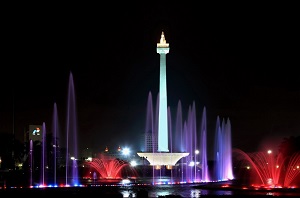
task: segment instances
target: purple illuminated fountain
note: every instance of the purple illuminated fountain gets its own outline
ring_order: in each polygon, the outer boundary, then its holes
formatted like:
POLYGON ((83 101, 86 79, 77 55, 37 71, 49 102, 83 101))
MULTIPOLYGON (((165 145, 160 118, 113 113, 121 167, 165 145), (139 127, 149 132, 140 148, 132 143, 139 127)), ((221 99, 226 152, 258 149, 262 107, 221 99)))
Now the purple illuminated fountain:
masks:
MULTIPOLYGON (((183 118, 181 101, 178 101, 175 123, 173 123, 170 108, 168 108, 168 114, 169 144, 170 152, 186 152, 191 154, 179 160, 175 171, 174 167, 170 167, 170 182, 176 181, 192 183, 197 182, 225 181, 234 179, 232 168, 231 129, 230 120, 221 122, 217 116, 214 152, 214 166, 208 166, 207 147, 207 129, 206 108, 204 107, 203 109, 201 122, 198 123, 196 115, 196 106, 194 102, 191 106, 189 106, 185 121, 183 118), (175 126, 174 131, 171 125, 175 126)), ((145 138, 145 151, 157 152, 157 129, 158 116, 157 111, 158 99, 156 107, 152 104, 152 94, 150 91, 148 95, 146 119, 145 138)), ((161 172, 156 171, 154 167, 153 172, 154 172, 153 177, 161 177, 161 172)))
POLYGON ((29 172, 30 176, 29 181, 29 186, 32 186, 33 184, 33 141, 31 138, 29 147, 29 170, 30 174, 29 172))
POLYGON ((41 168, 40 181, 40 185, 44 186, 46 185, 45 181, 46 183, 45 172, 47 155, 46 148, 46 126, 45 122, 43 122, 42 127, 42 144, 41 161, 41 168))
POLYGON ((204 107, 202 115, 201 130, 200 129, 201 136, 200 138, 201 142, 200 147, 200 151, 202 151, 204 152, 201 152, 201 156, 200 160, 202 163, 201 170, 201 181, 206 182, 210 181, 209 174, 208 164, 207 159, 207 127, 206 112, 206 108, 204 107))
POLYGON ((68 93, 67 106, 66 127, 66 181, 66 185, 76 186, 79 185, 78 166, 77 162, 78 158, 78 153, 77 132, 77 114, 76 107, 75 92, 73 76, 71 72, 70 73, 69 80, 68 93))
POLYGON ((53 185, 56 186, 57 186, 57 166, 58 162, 57 160, 59 156, 58 155, 60 146, 59 141, 60 137, 59 136, 59 125, 58 116, 57 105, 58 104, 54 103, 53 111, 52 124, 52 128, 53 140, 52 144, 53 150, 53 165, 52 163, 53 171, 53 185))
MULTIPOLYGON (((74 87, 73 76, 71 72, 69 78, 68 90, 66 124, 66 155, 65 186, 75 186, 79 185, 78 165, 77 163, 78 159, 78 155, 77 130, 77 115, 76 108, 75 91, 74 87)), ((59 138, 59 128, 57 106, 55 102, 54 105, 52 120, 52 145, 48 148, 53 148, 52 152, 47 151, 46 128, 45 122, 42 123, 41 137, 40 162, 40 171, 39 175, 35 173, 39 178, 39 186, 57 186, 57 171, 56 169, 58 164, 57 160, 59 156, 56 154, 60 153, 59 138), (53 174, 52 178, 49 177, 50 173, 47 167, 49 167, 53 170, 53 174), (47 157, 47 153, 53 153, 53 155, 47 157)), ((30 177, 29 182, 31 187, 35 183, 33 178, 34 172, 34 152, 39 153, 38 151, 34 151, 34 142, 30 140, 29 166, 30 170, 30 177)))
POLYGON ((214 157, 216 165, 215 168, 215 172, 214 170, 215 175, 214 180, 217 181, 231 180, 235 177, 233 177, 232 164, 232 155, 231 134, 231 124, 229 118, 226 123, 224 119, 221 123, 219 116, 217 118, 216 130, 215 137, 215 146, 214 157))

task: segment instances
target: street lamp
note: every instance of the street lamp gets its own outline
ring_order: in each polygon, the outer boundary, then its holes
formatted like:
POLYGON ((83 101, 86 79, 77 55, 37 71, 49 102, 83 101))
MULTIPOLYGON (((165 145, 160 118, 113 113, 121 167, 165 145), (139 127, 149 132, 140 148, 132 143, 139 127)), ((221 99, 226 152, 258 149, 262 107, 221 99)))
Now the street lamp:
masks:
POLYGON ((122 151, 123 155, 128 156, 130 153, 130 149, 128 148, 124 148, 122 151))
POLYGON ((124 155, 126 160, 128 160, 128 156, 130 153, 130 149, 126 147, 123 149, 122 150, 122 154, 124 155))

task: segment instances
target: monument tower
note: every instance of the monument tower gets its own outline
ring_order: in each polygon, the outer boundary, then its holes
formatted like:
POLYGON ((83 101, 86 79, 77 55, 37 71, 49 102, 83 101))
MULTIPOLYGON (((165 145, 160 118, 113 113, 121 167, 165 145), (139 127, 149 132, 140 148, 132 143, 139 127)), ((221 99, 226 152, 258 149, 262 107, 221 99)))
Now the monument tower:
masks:
POLYGON ((160 70, 159 93, 159 104, 158 127, 158 148, 157 152, 149 153, 141 153, 143 152, 136 153, 141 157, 143 157, 149 161, 150 165, 159 166, 165 165, 168 166, 174 166, 181 158, 189 155, 189 153, 170 153, 168 146, 168 131, 167 98, 167 91, 166 68, 166 54, 169 53, 169 45, 166 41, 163 31, 161 35, 160 41, 157 45, 157 51, 160 55, 160 70))
POLYGON ((163 31, 162 33, 160 43, 157 43, 157 51, 160 55, 160 74, 159 95, 159 105, 158 136, 158 151, 161 152, 169 152, 168 145, 168 126, 167 105, 167 98, 166 67, 166 54, 169 53, 169 44, 166 42, 163 31))

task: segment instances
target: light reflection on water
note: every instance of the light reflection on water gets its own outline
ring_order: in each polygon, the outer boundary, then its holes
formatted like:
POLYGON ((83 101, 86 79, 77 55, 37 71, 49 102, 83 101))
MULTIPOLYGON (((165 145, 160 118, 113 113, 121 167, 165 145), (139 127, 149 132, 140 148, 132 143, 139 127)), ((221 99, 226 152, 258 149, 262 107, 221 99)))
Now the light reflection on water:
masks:
POLYGON ((197 189, 193 187, 196 185, 190 185, 184 184, 186 185, 167 185, 145 186, 139 187, 133 186, 129 186, 120 188, 120 192, 122 193, 123 197, 138 197, 138 193, 141 192, 146 193, 148 197, 163 197, 169 195, 176 195, 182 197, 187 197, 196 198, 203 197, 203 195, 214 195, 217 197, 224 196, 229 197, 237 195, 245 196, 249 197, 250 196, 256 197, 257 196, 267 196, 274 197, 274 196, 278 197, 282 196, 289 197, 287 196, 296 197, 300 197, 300 192, 279 192, 253 191, 241 190, 243 191, 227 190, 219 190, 197 189))
POLYGON ((133 197, 137 197, 139 192, 142 192, 147 193, 148 197, 161 197, 169 195, 175 195, 183 197, 199 198, 203 195, 232 195, 231 191, 214 190, 214 191, 209 190, 197 189, 194 188, 190 185, 158 185, 156 186, 148 186, 138 187, 130 186, 120 189, 120 191, 123 195, 123 197, 130 197, 130 195, 133 197))

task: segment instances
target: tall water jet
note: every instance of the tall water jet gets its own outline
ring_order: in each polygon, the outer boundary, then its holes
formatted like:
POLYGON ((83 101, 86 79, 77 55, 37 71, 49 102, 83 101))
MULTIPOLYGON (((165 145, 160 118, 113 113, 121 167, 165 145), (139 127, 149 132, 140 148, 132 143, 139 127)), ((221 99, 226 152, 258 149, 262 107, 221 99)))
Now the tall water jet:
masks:
MULTIPOLYGON (((174 146, 174 151, 177 152, 183 152, 185 151, 184 148, 183 131, 182 113, 182 108, 180 99, 178 102, 176 114, 175 127, 175 134, 173 138, 174 146)), ((185 179, 184 178, 184 170, 183 172, 184 166, 183 159, 179 160, 181 161, 180 166, 179 173, 178 177, 180 178, 180 182, 182 182, 183 183, 185 179)))
POLYGON ((183 131, 182 114, 182 110, 181 101, 179 100, 178 102, 176 115, 175 128, 175 136, 173 137, 174 147, 175 152, 184 152, 183 145, 183 131))
POLYGON ((221 122, 219 117, 217 117, 216 129, 215 134, 215 153, 214 151, 215 157, 215 177, 214 179, 218 181, 230 180, 234 179, 232 167, 232 155, 231 134, 231 124, 229 119, 228 118, 226 124, 224 118, 222 122, 221 122))
POLYGON ((168 114, 168 133, 169 137, 167 138, 169 138, 168 143, 169 141, 169 146, 168 146, 170 149, 171 154, 173 151, 173 145, 172 138, 173 140, 172 129, 172 119, 170 107, 168 107, 167 116, 168 114))
POLYGON ((202 172, 201 173, 201 181, 205 182, 209 182, 210 180, 208 171, 207 156, 207 127, 206 112, 206 108, 204 107, 202 115, 201 129, 200 134, 201 132, 200 145, 201 165, 202 172))
POLYGON ((32 186, 33 184, 33 141, 34 140, 30 139, 29 152, 29 158, 30 156, 29 161, 29 165, 30 177, 29 186, 32 186))
POLYGON ((145 135, 145 140, 144 151, 147 152, 152 152, 157 147, 155 139, 154 129, 153 112, 152 94, 153 93, 149 92, 148 97, 146 111, 146 118, 145 135))
POLYGON ((224 167, 224 179, 230 180, 234 179, 233 171, 232 158, 232 149, 231 132, 231 123, 229 118, 228 117, 225 127, 225 136, 223 141, 224 143, 224 164, 225 162, 223 169, 224 167))
POLYGON ((41 170, 40 181, 40 185, 45 186, 45 173, 46 163, 47 155, 46 148, 47 144, 46 139, 46 125, 44 121, 42 124, 42 142, 41 159, 41 170))
POLYGON ((196 180, 197 175, 197 171, 195 171, 196 167, 196 163, 197 158, 196 153, 198 149, 197 146, 197 130, 196 115, 196 111, 195 102, 193 102, 192 106, 189 106, 188 111, 184 136, 183 138, 185 142, 185 146, 184 150, 188 153, 190 153, 191 154, 186 157, 186 163, 185 161, 186 167, 186 177, 187 181, 191 182, 195 182, 196 180))
POLYGON ((75 186, 79 185, 78 168, 77 162, 78 158, 78 153, 77 146, 78 148, 77 137, 77 119, 76 102, 75 91, 73 77, 72 72, 70 72, 68 88, 67 110, 66 123, 66 134, 67 132, 66 139, 66 186, 70 185, 75 186), (70 182, 69 180, 70 177, 70 182))
POLYGON ((53 171, 53 177, 54 185, 57 185, 57 160, 58 156, 57 154, 59 151, 59 125, 58 118, 57 105, 58 104, 54 103, 53 111, 52 124, 52 128, 53 140, 52 144, 53 150, 53 165, 52 163, 53 171))

